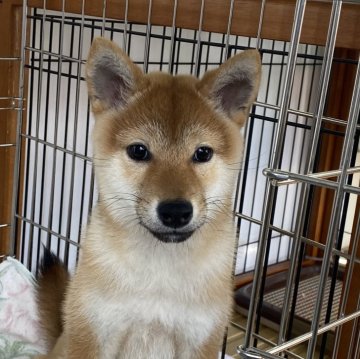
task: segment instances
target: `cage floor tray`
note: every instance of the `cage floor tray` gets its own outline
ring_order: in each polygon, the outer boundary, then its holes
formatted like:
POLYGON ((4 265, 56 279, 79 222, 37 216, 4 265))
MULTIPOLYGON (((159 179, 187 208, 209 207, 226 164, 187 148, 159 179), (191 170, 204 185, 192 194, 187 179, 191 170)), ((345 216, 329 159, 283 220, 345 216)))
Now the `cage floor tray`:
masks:
MULTIPOLYGON (((320 266, 311 266, 302 268, 297 299, 293 329, 294 333, 301 333, 308 330, 313 317, 316 300, 317 296, 320 277, 320 266)), ((273 275, 267 277, 263 297, 262 316, 265 322, 276 328, 280 323, 284 297, 287 276, 288 272, 284 272, 273 275)), ((246 314, 249 307, 251 293, 253 285, 250 283, 237 290, 235 294, 236 310, 241 313, 246 314)), ((341 280, 337 278, 332 306, 331 321, 337 319, 338 310, 340 303, 342 284, 341 280)), ((320 319, 320 325, 324 325, 331 283, 331 277, 328 277, 326 284, 325 291, 324 301, 321 312, 320 319)))

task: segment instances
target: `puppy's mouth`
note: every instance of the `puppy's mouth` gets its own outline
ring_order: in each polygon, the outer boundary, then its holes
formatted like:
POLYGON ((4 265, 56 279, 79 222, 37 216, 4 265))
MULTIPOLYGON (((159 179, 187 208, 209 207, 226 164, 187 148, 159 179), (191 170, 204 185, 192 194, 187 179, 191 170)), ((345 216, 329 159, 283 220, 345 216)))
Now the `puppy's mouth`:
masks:
POLYGON ((154 236, 162 242, 167 243, 180 243, 186 241, 194 232, 195 231, 180 232, 175 230, 171 232, 159 232, 148 229, 154 236))
POLYGON ((196 227, 195 229, 190 229, 186 231, 180 231, 176 229, 174 229, 171 231, 164 231, 158 230, 151 228, 143 223, 144 222, 140 222, 141 225, 150 232, 153 236, 159 240, 164 243, 180 243, 185 241, 192 236, 192 235, 195 231, 196 227))

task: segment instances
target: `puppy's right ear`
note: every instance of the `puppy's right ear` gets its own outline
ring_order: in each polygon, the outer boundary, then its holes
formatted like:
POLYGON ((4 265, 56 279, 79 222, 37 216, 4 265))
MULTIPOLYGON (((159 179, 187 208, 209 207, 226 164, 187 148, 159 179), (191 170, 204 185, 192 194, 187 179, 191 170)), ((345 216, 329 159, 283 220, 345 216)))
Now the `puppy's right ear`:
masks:
POLYGON ((114 108, 121 108, 125 106, 132 95, 134 95, 139 88, 144 76, 142 72, 120 48, 112 42, 103 38, 96 38, 93 42, 90 50, 86 66, 86 77, 89 95, 93 112, 97 113, 114 108))

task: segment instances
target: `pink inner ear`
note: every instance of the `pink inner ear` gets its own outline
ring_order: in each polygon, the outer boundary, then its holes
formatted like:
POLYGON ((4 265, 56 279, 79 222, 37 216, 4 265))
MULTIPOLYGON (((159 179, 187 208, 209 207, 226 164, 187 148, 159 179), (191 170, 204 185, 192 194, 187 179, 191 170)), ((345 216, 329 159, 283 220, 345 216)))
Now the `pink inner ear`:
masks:
POLYGON ((253 86, 251 81, 245 78, 241 79, 233 78, 219 89, 215 93, 215 97, 218 102, 223 110, 229 115, 234 112, 241 110, 243 108, 248 106, 250 101, 253 90, 253 86))
POLYGON ((98 99, 105 102, 109 107, 113 107, 118 106, 124 104, 128 95, 129 95, 130 89, 128 82, 124 78, 123 76, 119 75, 116 71, 117 68, 112 68, 111 65, 101 64, 95 65, 93 74, 92 79, 94 90, 94 94, 96 97, 98 99))

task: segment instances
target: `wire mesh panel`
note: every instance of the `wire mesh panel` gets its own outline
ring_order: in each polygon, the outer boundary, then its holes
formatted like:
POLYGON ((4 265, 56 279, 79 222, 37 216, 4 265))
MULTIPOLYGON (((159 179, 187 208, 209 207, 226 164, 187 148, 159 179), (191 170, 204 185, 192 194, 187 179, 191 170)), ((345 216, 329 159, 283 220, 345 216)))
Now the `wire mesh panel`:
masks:
MULTIPOLYGON (((29 47, 29 102, 27 131, 21 135, 26 140, 27 158, 23 213, 18 214, 23 222, 22 236, 28 240, 22 242, 22 259, 31 269, 36 270, 42 242, 49 246, 74 268, 80 232, 97 197, 91 170, 91 145, 89 141, 93 119, 89 111, 83 69, 89 47, 93 38, 102 35, 124 45, 124 22, 122 21, 59 13, 35 8, 28 17, 31 22, 31 35, 29 47)), ((134 61, 147 71, 170 70, 175 74, 202 74, 206 71, 219 65, 225 57, 225 35, 188 29, 152 26, 150 32, 147 25, 129 23, 126 33, 126 49, 134 61)), ((268 164, 275 127, 274 115, 276 111, 266 106, 278 106, 283 84, 283 75, 287 59, 288 43, 278 41, 262 40, 264 76, 258 104, 252 114, 249 128, 251 139, 248 143, 248 154, 250 160, 243 172, 245 178, 242 193, 255 195, 242 201, 248 205, 240 210, 244 215, 259 219, 261 214, 265 182, 261 172, 268 164)), ((312 88, 319 75, 318 64, 322 48, 305 45, 297 67, 297 75, 301 84, 298 97, 301 102, 294 104, 294 108, 308 110, 311 105, 312 88)), ((240 232, 239 253, 236 274, 253 269, 259 232, 258 226, 244 221, 240 232)), ((289 153, 294 139, 303 151, 296 150, 287 160, 293 166, 302 166, 300 159, 307 147, 306 119, 294 115, 288 143, 289 153)), ((256 38, 228 36, 227 57, 245 49, 256 46, 256 38)), ((278 236, 271 257, 272 264, 289 258, 289 239, 278 236)), ((280 212, 287 208, 286 228, 290 229, 295 208, 292 194, 287 189, 281 196, 280 212)))
MULTIPOLYGON (((22 212, 17 215, 22 224, 22 244, 21 257, 31 270, 36 270, 42 242, 54 250, 71 268, 75 268, 81 228, 85 224, 93 204, 97 198, 91 167, 92 148, 89 142, 93 119, 89 109, 83 71, 86 58, 92 39, 97 36, 104 36, 113 40, 124 46, 133 60, 146 71, 170 70, 175 74, 202 74, 209 69, 219 66, 225 56, 224 34, 206 33, 188 29, 152 26, 129 23, 125 34, 123 21, 90 17, 50 11, 43 9, 34 9, 28 17, 31 25, 31 34, 30 43, 27 49, 30 53, 27 68, 29 72, 29 101, 27 129, 22 135, 26 149, 26 161, 25 186, 22 212)), ((229 55, 255 45, 255 39, 228 36, 229 55)))
POLYGON ((241 11, 236 1, 229 1, 227 22, 221 25, 223 32, 207 31, 206 13, 215 2, 199 1, 196 26, 178 26, 178 0, 171 3, 171 22, 163 25, 153 24, 157 2, 146 2, 145 21, 136 21, 130 15, 131 1, 122 1, 123 12, 110 16, 106 0, 98 6, 103 16, 95 16, 92 10, 87 11, 86 1, 77 2, 77 12, 66 11, 68 3, 63 0, 56 10, 45 1, 31 6, 24 1, 22 58, 27 84, 26 105, 26 127, 18 126, 17 163, 14 199, 13 248, 18 247, 21 261, 32 271, 36 272, 43 244, 58 255, 71 271, 76 267, 81 232, 98 197, 92 169, 91 133, 94 119, 90 111, 84 74, 84 67, 92 39, 102 35, 118 43, 144 71, 167 71, 174 74, 191 74, 200 76, 234 54, 249 48, 258 48, 262 56, 262 78, 259 94, 244 130, 245 146, 235 203, 237 226, 235 274, 253 273, 248 305, 244 310, 248 316, 245 338, 239 344, 238 354, 244 358, 274 358, 285 353, 290 357, 314 357, 315 350, 323 358, 329 355, 338 358, 342 324, 351 320, 354 352, 347 357, 354 359, 359 351, 358 319, 360 315, 359 294, 354 308, 350 314, 345 307, 353 281, 353 271, 360 263, 358 252, 359 222, 354 221, 359 191, 359 113, 359 53, 344 54, 334 52, 341 17, 346 9, 341 1, 333 1, 328 17, 328 36, 325 44, 309 44, 302 41, 305 11, 310 5, 304 0, 297 0, 294 8, 291 40, 272 40, 262 36, 266 11, 271 1, 257 1, 260 10, 256 17, 256 36, 235 36, 233 17, 241 11), (337 83, 330 75, 334 66, 344 66, 355 74, 346 115, 330 117, 326 112, 332 102, 330 83, 337 83), (276 339, 265 339, 261 327, 266 320, 264 312, 267 302, 279 308, 276 339), (306 303, 300 296, 311 286, 316 288, 311 306, 306 306, 306 317, 310 324, 299 333, 294 330, 294 320, 306 303), (286 275, 276 289, 268 292, 268 266, 286 262, 286 275), (304 264, 317 267, 316 276, 302 278, 304 264), (326 203, 328 220, 316 216, 318 203, 326 203), (338 146, 339 159, 327 158, 326 154, 336 152, 328 146, 338 146), (305 353, 297 354, 293 347, 305 342, 305 353), (329 331, 333 337, 331 346, 325 335, 318 340, 319 335, 329 331), (327 222, 328 228, 316 227, 316 220, 327 222), (332 193, 330 199, 324 193, 325 189, 332 193), (345 263, 347 269, 344 274, 341 263, 345 263))
MULTIPOLYGON (((124 21, 84 17, 35 9, 29 17, 31 21, 30 60, 28 67, 30 73, 29 90, 30 103, 27 133, 22 136, 27 139, 28 163, 26 176, 23 219, 26 223, 23 235, 31 240, 23 244, 22 257, 26 256, 29 267, 33 252, 37 254, 33 261, 35 267, 39 253, 39 238, 56 244, 56 252, 64 253, 67 237, 73 242, 67 246, 75 246, 81 227, 85 222, 92 204, 96 197, 91 170, 91 146, 88 142, 92 119, 88 106, 83 71, 83 65, 92 39, 102 34, 124 46, 124 21), (92 199, 74 198, 74 193, 80 194, 89 192, 92 199), (73 172, 81 166, 82 161, 85 167, 82 175, 73 172), (69 178, 85 178, 83 185, 69 178), (30 173, 37 166, 40 172, 30 173), (69 207, 76 215, 69 215, 69 207), (37 241, 33 242, 34 230, 37 241), (53 232, 50 237, 46 229, 53 232), (58 243, 57 238, 64 239, 58 243)), ((280 97, 283 86, 289 43, 271 40, 261 40, 263 58, 263 79, 257 105, 254 109, 247 128, 248 136, 247 162, 243 169, 242 197, 239 211, 244 215, 260 220, 266 179, 261 174, 262 169, 268 166, 275 128, 274 118, 280 97)), ((206 71, 219 65, 225 57, 224 34, 202 32, 199 38, 198 31, 179 28, 152 26, 150 34, 146 25, 129 23, 126 33, 127 51, 135 62, 151 71, 171 69, 174 74, 202 74, 206 71), (144 54, 146 40, 151 44, 144 54)), ((298 93, 293 95, 293 109, 307 111, 314 106, 311 102, 314 84, 318 81, 322 47, 303 45, 296 68, 296 76, 299 84, 298 93)), ((289 156, 285 159, 290 167, 300 169, 304 167, 303 157, 308 147, 310 125, 307 118, 293 114, 287 144, 289 156)), ((253 269, 260 227, 252 222, 243 221, 240 232, 239 251, 236 275, 253 269)), ((298 190, 295 186, 279 194, 280 202, 277 217, 284 227, 291 230, 296 207, 295 198, 298 190)), ((278 234, 273 243, 271 263, 275 263, 288 259, 290 239, 278 234)), ((256 46, 256 38, 229 36, 227 57, 245 49, 256 46)), ((75 265, 75 257, 71 256, 71 268, 75 265)))

